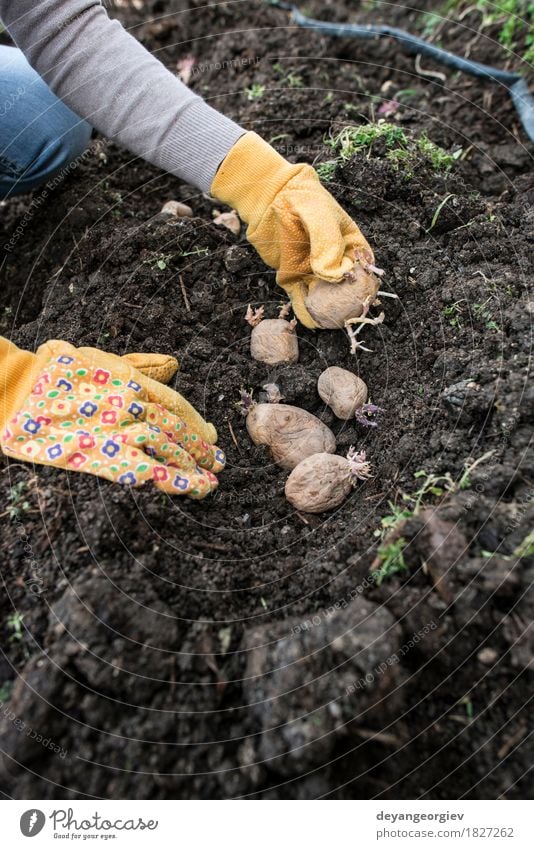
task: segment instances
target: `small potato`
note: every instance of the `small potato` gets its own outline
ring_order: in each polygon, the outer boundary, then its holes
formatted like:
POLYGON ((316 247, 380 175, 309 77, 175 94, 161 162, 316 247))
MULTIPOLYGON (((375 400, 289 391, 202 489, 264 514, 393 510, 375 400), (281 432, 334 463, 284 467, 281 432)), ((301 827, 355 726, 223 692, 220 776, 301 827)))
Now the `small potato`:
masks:
POLYGON ((252 329, 250 344, 251 357, 256 360, 274 366, 286 363, 298 363, 299 353, 298 342, 293 323, 279 318, 277 319, 264 319, 252 329))
POLYGON ((366 403, 368 395, 367 387, 364 381, 356 375, 349 371, 336 366, 332 366, 324 370, 318 378, 318 391, 321 398, 333 411, 336 416, 344 421, 354 417, 355 413, 366 403))
POLYGON ((241 222, 234 209, 233 211, 220 213, 214 217, 213 223, 219 226, 223 226, 232 232, 234 235, 239 236, 241 228, 241 222))
POLYGON ((345 323, 349 319, 361 316, 364 309, 364 302, 372 303, 376 298, 380 283, 377 276, 364 270, 358 263, 348 279, 344 282, 334 283, 319 280, 312 284, 305 300, 305 304, 310 314, 319 327, 325 329, 343 328, 345 323))
POLYGON ((346 458, 337 455, 326 453, 318 453, 307 457, 296 466, 291 473, 285 485, 285 495, 290 504, 296 509, 304 512, 315 513, 322 513, 333 509, 343 502, 352 488, 352 480, 350 471, 346 458))
POLYGON ((253 405, 248 413, 246 423, 248 432, 255 444, 268 446, 275 462, 284 469, 292 469, 309 455, 322 452, 332 454, 336 447, 336 440, 330 429, 314 416, 306 411, 286 404, 266 404, 262 403, 253 405))
POLYGON ((358 480, 364 480, 370 477, 370 466, 366 461, 364 452, 357 453, 352 447, 346 458, 327 453, 318 453, 307 457, 296 466, 289 476, 285 486, 285 495, 290 504, 297 510, 312 513, 322 513, 336 508, 342 503, 358 480))
POLYGON ((193 210, 187 205, 180 202, 171 200, 165 203, 161 211, 162 214, 171 216, 176 218, 193 217, 193 210))

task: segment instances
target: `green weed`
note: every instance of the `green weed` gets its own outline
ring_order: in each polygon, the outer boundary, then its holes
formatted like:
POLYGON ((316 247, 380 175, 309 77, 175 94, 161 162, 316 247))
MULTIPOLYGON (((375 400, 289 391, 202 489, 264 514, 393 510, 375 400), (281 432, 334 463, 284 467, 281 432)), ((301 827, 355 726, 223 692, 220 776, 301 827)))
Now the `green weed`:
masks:
POLYGON ((442 17, 449 15, 453 21, 458 13, 468 8, 477 9, 483 14, 478 29, 482 31, 489 27, 497 27, 497 40, 505 49, 515 52, 522 35, 525 47, 521 57, 525 62, 534 63, 534 3, 530 0, 499 0, 495 2, 488 0, 447 0, 437 12, 425 13, 421 18, 422 33, 427 37, 433 33, 442 17), (453 17, 450 12, 456 13, 453 17))
POLYGON ((21 641, 23 637, 22 624, 23 616, 17 612, 8 617, 6 621, 6 625, 8 629, 12 631, 12 633, 9 638, 9 642, 21 641))
POLYGON ((408 143, 408 139, 404 131, 400 127, 379 119, 377 123, 358 126, 349 126, 345 127, 335 135, 325 142, 338 153, 339 158, 342 162, 346 161, 355 154, 365 151, 369 151, 377 140, 381 140, 385 145, 387 151, 397 146, 406 147, 408 143))
POLYGON ((257 84, 253 84, 253 85, 245 89, 245 93, 249 101, 253 101, 257 100, 261 98, 265 92, 265 85, 257 84))
POLYGON ((515 557, 534 557, 534 530, 532 530, 522 541, 517 547, 514 552, 515 557))
POLYGON ((14 682, 10 680, 11 681, 5 681, 0 688, 0 705, 6 702, 10 699, 14 684, 14 682))
POLYGON ((378 568, 371 571, 371 577, 379 585, 387 578, 408 570, 404 557, 406 542, 400 531, 406 521, 418 515, 423 508, 428 506, 436 499, 440 499, 449 494, 469 488, 471 484, 470 475, 475 468, 490 457, 493 452, 489 451, 473 462, 464 464, 464 470, 458 481, 454 481, 449 472, 444 475, 437 475, 420 470, 413 475, 419 487, 412 493, 401 493, 400 504, 389 502, 388 506, 391 512, 381 519, 380 527, 373 534, 381 539, 377 554, 378 568))
POLYGON ((285 69, 281 63, 277 62, 272 65, 273 70, 278 76, 282 77, 281 83, 293 88, 298 88, 303 86, 303 81, 301 76, 285 69))
POLYGON ((404 549, 406 545, 406 540, 402 537, 386 545, 380 546, 378 550, 378 556, 380 559, 380 567, 372 572, 372 576, 377 586, 380 586, 384 580, 402 572, 406 572, 408 568, 404 558, 404 549))
POLYGON ((316 171, 321 181, 327 183, 332 181, 337 167, 337 162, 333 160, 329 160, 316 165, 316 171))
POLYGON ((9 493, 10 504, 8 512, 10 519, 14 520, 19 518, 22 512, 26 512, 31 509, 30 503, 24 498, 24 494, 27 490, 27 481, 21 481, 11 487, 9 493))
POLYGON ((144 264, 149 265, 153 269, 166 270, 173 258, 173 254, 157 254, 156 256, 150 259, 144 260, 144 264))
POLYGON ((435 226, 438 220, 442 210, 447 203, 454 197, 454 194, 450 193, 443 198, 438 205, 433 215, 430 226, 426 232, 429 233, 435 226))
POLYGON ((366 153, 369 159, 378 144, 380 153, 395 168, 402 168, 409 177, 418 159, 423 158, 435 172, 447 173, 461 154, 462 150, 449 154, 431 141, 424 133, 420 136, 416 136, 398 126, 380 118, 376 123, 371 123, 358 126, 347 126, 324 141, 334 151, 335 157, 323 164, 329 166, 322 171, 328 181, 336 165, 344 163, 356 154, 366 153))
POLYGON ((458 301, 443 308, 443 315, 448 319, 450 326, 456 329, 460 329, 463 328, 463 309, 462 305, 463 301, 458 301))
POLYGON ((472 311, 474 316, 478 319, 484 322, 486 329, 498 332, 502 331, 497 322, 494 320, 492 311, 489 306, 492 302, 494 298, 490 297, 483 304, 475 303, 472 306, 472 311))

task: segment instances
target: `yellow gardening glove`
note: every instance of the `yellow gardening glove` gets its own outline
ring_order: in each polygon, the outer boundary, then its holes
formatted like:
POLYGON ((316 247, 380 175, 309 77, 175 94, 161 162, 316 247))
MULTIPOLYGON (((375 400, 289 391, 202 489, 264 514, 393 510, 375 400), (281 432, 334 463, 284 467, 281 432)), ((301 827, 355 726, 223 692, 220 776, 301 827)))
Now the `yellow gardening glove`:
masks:
POLYGON ((241 218, 248 224, 247 237, 267 264, 277 270, 277 283, 289 294, 296 317, 308 328, 318 327, 305 307, 305 298, 318 279, 333 283, 339 282, 352 270, 357 258, 370 265, 374 262, 373 252, 358 227, 321 184, 315 170, 308 164, 291 165, 255 133, 249 132, 242 136, 231 149, 219 168, 211 187, 211 194, 236 209, 241 218))
POLYGON ((5 455, 46 465, 90 473, 124 485, 137 486, 151 480, 165 492, 202 498, 218 486, 216 474, 224 467, 224 453, 214 444, 217 433, 181 395, 154 379, 153 375, 168 379, 176 372, 177 362, 173 357, 150 354, 133 354, 121 357, 92 348, 76 348, 68 343, 54 340, 41 345, 36 354, 21 350, 0 336, 0 445, 5 455))

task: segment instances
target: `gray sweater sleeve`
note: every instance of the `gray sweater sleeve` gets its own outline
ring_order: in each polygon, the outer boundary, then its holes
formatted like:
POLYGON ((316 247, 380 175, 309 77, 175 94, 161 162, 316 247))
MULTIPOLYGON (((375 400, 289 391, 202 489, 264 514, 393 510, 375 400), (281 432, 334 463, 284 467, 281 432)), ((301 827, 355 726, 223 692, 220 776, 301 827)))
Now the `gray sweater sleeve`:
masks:
POLYGON ((61 100, 103 134, 154 164, 187 181, 203 191, 209 190, 217 168, 233 145, 245 130, 212 108, 170 72, 116 21, 111 21, 99 0, 0 0, 0 19, 29 62, 61 100))

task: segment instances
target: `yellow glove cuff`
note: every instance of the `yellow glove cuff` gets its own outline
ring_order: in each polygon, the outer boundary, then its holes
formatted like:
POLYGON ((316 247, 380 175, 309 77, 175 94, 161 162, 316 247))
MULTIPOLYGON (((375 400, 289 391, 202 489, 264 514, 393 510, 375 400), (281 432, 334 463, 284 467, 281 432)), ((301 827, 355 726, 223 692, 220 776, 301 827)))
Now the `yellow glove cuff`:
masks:
POLYGON ((258 222, 278 193, 293 176, 309 166, 305 164, 291 165, 266 142, 254 132, 248 132, 239 139, 229 152, 217 171, 210 190, 213 196, 237 210, 240 217, 246 224, 258 222))

